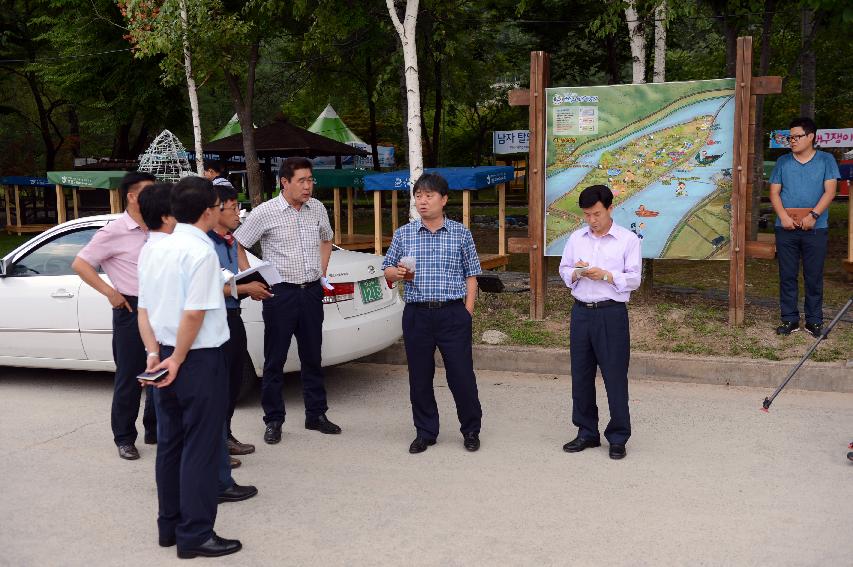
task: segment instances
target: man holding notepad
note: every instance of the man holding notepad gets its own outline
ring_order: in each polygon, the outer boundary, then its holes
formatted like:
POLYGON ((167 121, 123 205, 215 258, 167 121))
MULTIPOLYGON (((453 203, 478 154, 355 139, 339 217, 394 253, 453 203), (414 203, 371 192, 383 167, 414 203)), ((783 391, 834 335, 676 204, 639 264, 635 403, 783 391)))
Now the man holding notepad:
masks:
POLYGON ((300 361, 305 411, 305 428, 328 434, 338 434, 342 429, 326 418, 327 402, 321 356, 324 311, 323 302, 323 283, 331 254, 333 233, 325 206, 312 196, 314 182, 312 165, 309 159, 296 157, 284 160, 279 172, 282 193, 255 208, 234 235, 240 245, 248 249, 260 241, 263 258, 275 267, 283 280, 271 287, 272 297, 263 301, 264 339, 264 367, 262 383, 262 403, 265 427, 264 440, 268 445, 280 442, 285 410, 282 394, 284 377, 283 368, 292 338, 296 336, 300 361))
POLYGON ((823 270, 828 241, 828 208, 835 195, 839 171, 833 155, 814 149, 816 126, 811 118, 798 118, 791 122, 789 136, 791 152, 778 158, 770 179, 770 199, 777 217, 775 229, 777 254, 779 266, 781 325, 775 330, 778 335, 788 335, 799 330, 800 316, 798 309, 798 274, 802 261, 805 293, 805 329, 814 336, 821 336, 823 320, 823 270))

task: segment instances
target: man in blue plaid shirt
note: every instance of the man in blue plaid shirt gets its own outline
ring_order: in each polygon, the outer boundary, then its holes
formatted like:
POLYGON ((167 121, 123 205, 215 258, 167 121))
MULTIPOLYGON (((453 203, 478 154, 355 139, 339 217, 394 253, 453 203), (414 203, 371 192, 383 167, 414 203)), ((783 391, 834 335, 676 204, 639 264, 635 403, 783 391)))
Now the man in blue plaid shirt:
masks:
POLYGON ((437 346, 442 355, 449 387, 455 400, 465 449, 475 451, 480 447, 479 435, 482 415, 472 360, 472 319, 477 289, 476 276, 482 272, 471 233, 464 225, 444 217, 444 208, 448 199, 448 183, 442 176, 424 173, 414 185, 414 196, 421 219, 410 222, 396 231, 383 263, 384 274, 390 282, 405 280, 404 300, 406 304, 402 324, 409 371, 410 392, 416 436, 409 449, 411 454, 420 453, 436 442, 439 431, 439 417, 433 387, 435 369, 434 354, 437 346), (409 258, 416 260, 413 269, 409 258))

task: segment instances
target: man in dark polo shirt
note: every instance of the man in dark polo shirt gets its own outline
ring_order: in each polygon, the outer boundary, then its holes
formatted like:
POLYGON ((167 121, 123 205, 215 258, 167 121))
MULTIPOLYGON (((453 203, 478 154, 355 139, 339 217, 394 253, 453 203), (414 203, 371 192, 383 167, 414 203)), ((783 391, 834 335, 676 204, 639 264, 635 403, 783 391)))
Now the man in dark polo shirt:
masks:
POLYGON ((779 267, 781 325, 775 330, 778 335, 788 335, 800 329, 800 315, 798 309, 798 276, 802 262, 805 298, 805 329, 815 337, 821 336, 823 320, 823 273, 828 241, 828 208, 836 193, 837 179, 841 176, 833 155, 814 149, 816 126, 811 118, 798 118, 791 122, 789 136, 791 153, 779 157, 770 178, 770 199, 777 217, 775 229, 777 255, 779 267), (808 213, 799 220, 794 220, 787 209, 809 209, 808 213))
POLYGON ((448 198, 448 183, 441 175, 423 174, 415 184, 413 190, 420 219, 408 223, 396 231, 383 263, 386 278, 391 282, 406 280, 404 294, 403 332, 409 372, 410 392, 416 436, 409 449, 412 454, 421 453, 436 442, 439 431, 439 416, 433 386, 435 368, 434 355, 436 347, 441 351, 446 371, 448 385, 455 400, 464 446, 469 451, 478 451, 482 415, 472 357, 472 319, 477 290, 477 276, 482 271, 471 233, 464 225, 446 218, 444 211, 448 198), (409 261, 405 257, 415 258, 413 275, 409 261))

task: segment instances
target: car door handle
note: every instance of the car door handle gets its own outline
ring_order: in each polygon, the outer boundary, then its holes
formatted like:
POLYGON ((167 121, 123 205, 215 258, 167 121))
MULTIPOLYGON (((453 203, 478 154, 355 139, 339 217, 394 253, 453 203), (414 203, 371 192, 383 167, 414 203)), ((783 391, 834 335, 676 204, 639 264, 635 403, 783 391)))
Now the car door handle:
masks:
POLYGON ((70 298, 74 297, 74 293, 64 289, 60 289, 51 293, 51 297, 56 298, 70 298))

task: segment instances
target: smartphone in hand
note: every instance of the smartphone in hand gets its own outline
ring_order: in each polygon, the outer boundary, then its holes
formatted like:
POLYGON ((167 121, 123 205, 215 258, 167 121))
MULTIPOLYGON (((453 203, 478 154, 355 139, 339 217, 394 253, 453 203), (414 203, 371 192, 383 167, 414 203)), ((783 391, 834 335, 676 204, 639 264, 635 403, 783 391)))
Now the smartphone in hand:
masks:
POLYGON ((164 369, 166 368, 152 372, 144 372, 136 377, 141 382, 156 383, 162 381, 166 377, 168 373, 168 369, 164 369))

